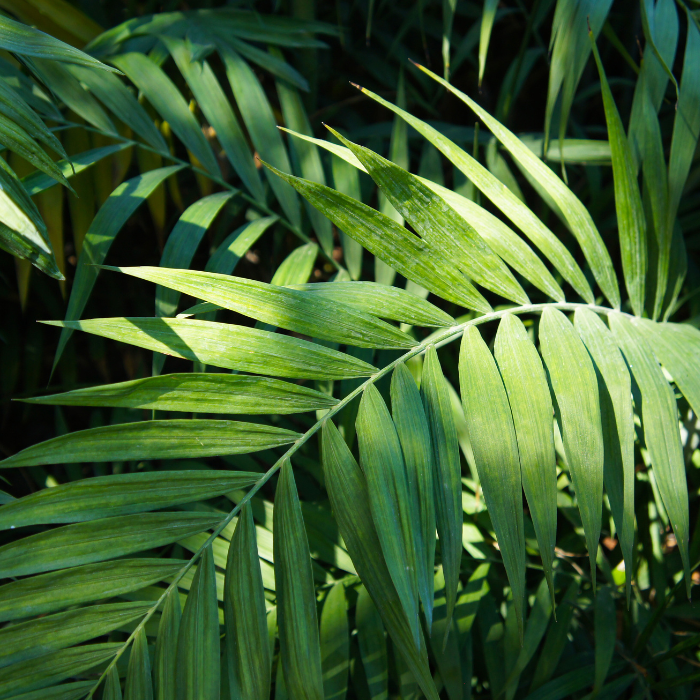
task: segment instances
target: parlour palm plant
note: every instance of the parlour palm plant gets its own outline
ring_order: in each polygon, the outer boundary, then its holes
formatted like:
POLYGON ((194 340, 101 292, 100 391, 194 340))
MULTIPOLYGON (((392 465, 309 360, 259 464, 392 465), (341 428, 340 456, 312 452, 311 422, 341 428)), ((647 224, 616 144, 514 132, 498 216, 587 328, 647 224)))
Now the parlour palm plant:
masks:
MULTIPOLYGON (((32 150, 37 171, 21 180, 9 166, 2 170, 2 245, 56 278, 62 276, 43 219, 30 198, 127 149, 138 149, 144 173, 117 185, 86 228, 64 319, 45 322, 61 328, 54 369, 76 330, 153 352, 151 376, 25 399, 35 405, 118 408, 139 419, 70 432, 31 446, 0 462, 2 469, 94 463, 93 475, 37 491, 0 506, 0 529, 18 531, 0 549, 0 698, 134 698, 232 700, 419 697, 551 698, 665 694, 680 698, 697 678, 697 633, 666 644, 660 618, 691 591, 700 545, 691 525, 686 465, 700 406, 700 330, 677 319, 688 265, 678 213, 700 133, 700 31, 692 10, 680 3, 686 35, 669 149, 665 147, 658 115, 670 81, 661 22, 674 3, 642 3, 647 46, 635 85, 629 128, 623 124, 595 42, 605 19, 585 3, 556 3, 553 57, 561 58, 563 34, 596 64, 609 141, 577 145, 604 150, 612 165, 615 225, 605 241, 581 197, 555 171, 577 144, 565 138, 566 117, 581 70, 550 79, 550 92, 563 91, 560 139, 522 139, 447 79, 419 65, 420 73, 454 95, 488 131, 490 158, 508 156, 567 232, 561 236, 497 171, 402 106, 358 86, 363 94, 410 127, 471 186, 458 192, 424 171, 418 175, 329 127, 329 139, 313 137, 300 94, 305 79, 286 63, 280 47, 315 48, 313 33, 333 33, 330 26, 233 10, 162 14, 131 20, 96 37, 84 52, 0 17, 0 40, 74 115, 114 143, 69 157, 29 103, 51 98, 18 69, 11 121, 34 125, 6 146, 32 150), (183 212, 165 244, 160 266, 105 266, 110 246, 139 203, 159 207, 152 194, 186 169, 202 179, 202 196, 183 212), (82 318, 98 274, 113 277, 115 288, 137 280, 154 285, 155 316, 82 318), (272 225, 282 225, 305 243, 286 258, 269 283, 232 275, 241 256, 272 225), (204 232, 231 199, 242 196, 258 213, 221 242, 202 271, 188 269, 204 232), (251 63, 274 75, 292 159, 251 63), (561 657, 575 625, 592 630, 591 653, 561 657), (651 537, 655 556, 665 545, 674 565, 671 588, 644 544, 651 537), (195 100, 193 109, 162 67, 170 56, 195 100), (362 202, 360 179, 369 177, 380 191, 380 211, 362 202), (317 254, 333 275, 328 281, 308 283, 317 254), (191 362, 194 371, 162 374, 167 356, 191 362), (214 53, 223 67, 235 100, 230 102, 213 69, 214 53), (375 258, 375 281, 363 280, 363 250, 375 258), (613 569, 600 542, 602 533, 621 554, 613 569), (655 580, 656 605, 639 591, 642 577, 655 580), (37 139, 65 157, 56 163, 36 144, 37 139), (644 508, 635 510, 635 487, 645 491, 644 508), (185 146, 189 160, 175 158, 173 143, 185 146), (669 530, 650 526, 650 507, 669 530), (326 151, 336 188, 326 185, 326 151)), ((78 124, 59 111, 50 117, 60 131, 78 124)), ((486 2, 482 24, 482 35, 494 9, 486 2)))

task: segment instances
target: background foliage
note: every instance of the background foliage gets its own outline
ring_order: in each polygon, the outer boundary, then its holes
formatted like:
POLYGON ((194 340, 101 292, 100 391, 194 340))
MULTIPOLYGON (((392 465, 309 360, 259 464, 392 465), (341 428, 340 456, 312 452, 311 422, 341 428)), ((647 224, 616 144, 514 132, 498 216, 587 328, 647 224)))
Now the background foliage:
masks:
MULTIPOLYGON (((519 167, 463 102, 408 61, 422 63, 474 99, 545 158, 587 207, 609 251, 644 206, 647 220, 657 222, 658 181, 647 166, 641 198, 617 193, 622 177, 613 179, 614 121, 583 24, 592 28, 624 130, 649 115, 634 105, 641 65, 655 105, 664 155, 672 160, 678 105, 697 110, 700 63, 690 36, 699 11, 693 2, 454 2, 447 0, 228 3, 82 3, 0 0, 5 16, 24 22, 121 70, 126 76, 3 50, 0 76, 52 129, 53 136, 3 110, 4 158, 31 192, 65 281, 56 281, 20 259, 1 254, 2 452, 8 457, 43 440, 78 430, 181 415, 144 409, 20 404, 12 400, 84 387, 172 372, 202 371, 204 366, 91 334, 61 332, 36 320, 175 315, 199 299, 133 276, 98 270, 93 264, 157 266, 215 271, 280 286, 329 281, 339 275, 422 291, 363 249, 251 156, 253 152, 280 171, 327 184, 370 205, 403 225, 404 219, 367 176, 322 149, 276 131, 275 123, 337 145, 322 123, 413 172, 482 204, 482 194, 429 143, 355 83, 426 121, 478 159, 573 250, 577 242, 559 208, 528 169, 519 167), (53 172, 59 157, 114 147, 89 169, 68 178, 75 194, 34 170, 53 172), (40 154, 8 131, 13 120, 45 147, 40 154), (77 259, 87 239, 93 257, 80 267, 77 259)), ((583 526, 558 443, 555 623, 529 504, 523 526, 527 557, 523 633, 491 519, 472 462, 479 446, 470 443, 457 393, 451 392, 462 467, 463 547, 455 621, 446 647, 442 645, 449 591, 441 565, 435 572, 434 614, 428 656, 437 691, 451 700, 470 697, 692 697, 698 677, 698 610, 685 597, 680 552, 641 440, 634 447, 636 537, 630 603, 626 602, 622 540, 605 499, 601 545, 592 550, 599 593, 594 597, 583 526)), ((295 455, 293 481, 288 467, 263 487, 240 519, 234 543, 243 560, 257 536, 268 627, 249 625, 252 657, 272 664, 271 693, 286 698, 276 620, 281 601, 271 562, 297 562, 304 552, 281 551, 271 513, 284 513, 287 532, 297 532, 301 512, 309 543, 316 600, 297 601, 300 610, 319 609, 322 688, 306 689, 301 697, 415 698, 421 691, 359 581, 330 511, 319 442, 314 435, 295 455)), ((337 400, 359 385, 358 379, 305 381, 320 393, 296 397, 308 413, 249 418, 263 428, 249 437, 263 452, 197 459, 91 461, 5 470, 4 502, 87 477, 193 469, 217 483, 201 492, 218 496, 198 505, 182 505, 175 531, 143 556, 161 559, 163 568, 132 590, 96 599, 107 608, 95 616, 91 663, 77 664, 55 680, 79 684, 54 697, 79 697, 90 692, 108 662, 174 574, 167 561, 188 559, 206 540, 205 530, 242 499, 245 489, 284 453, 285 430, 303 433, 337 400)), ((627 286, 630 299, 622 309, 699 327, 700 163, 691 119, 686 151, 676 146, 675 165, 688 173, 659 206, 678 211, 663 228, 669 244, 668 289, 657 295, 627 286)), ((217 696, 208 679, 219 674, 215 640, 205 633, 220 622, 227 639, 222 590, 216 610, 206 592, 222 585, 224 569, 239 590, 258 590, 227 557, 231 524, 205 553, 196 576, 185 575, 180 592, 195 591, 200 608, 184 608, 180 637, 205 653, 202 660, 178 664, 177 692, 217 696)), ((96 691, 107 696, 149 697, 145 678, 162 672, 162 659, 188 656, 155 641, 158 628, 180 618, 171 595, 96 691)), ((674 384, 682 425, 681 436, 690 500, 690 569, 699 562, 698 497, 700 486, 697 416, 674 384)), ((14 664, 27 662, 33 676, 50 678, 48 656, 38 651, 2 660, 0 698, 35 688, 10 678, 14 664)), ((286 679, 297 678, 291 697, 315 677, 314 660, 289 657, 286 679)), ((355 358, 381 368, 392 364, 404 351, 359 348, 355 358)), ((440 349, 440 364, 452 388, 459 389, 458 347, 440 349)), ((1 531, 3 546, 48 529, 43 522, 1 531)), ((337 416, 342 435, 353 448, 357 401, 337 416)), ((422 343, 431 331, 400 317, 402 330, 422 343)), ((406 365, 417 380, 436 369, 417 357, 406 365)), ((630 138, 633 177, 648 146, 630 138)), ((467 322, 457 304, 432 296, 441 311, 467 322)), ((271 688, 264 685, 228 691, 262 699, 271 688)), ((628 261, 613 253, 618 278, 632 279, 628 261)), ((517 278, 534 303, 546 297, 521 276, 517 278)), ((483 338, 499 358, 495 330, 482 326, 483 338)), ((226 310, 217 319, 252 325, 239 314, 226 310)), ((392 394, 388 376, 376 386, 387 403, 392 394)), ((498 312, 504 299, 484 292, 498 312)), ((169 697, 167 688, 156 679, 157 697, 169 697)), ((279 325, 271 318, 257 322, 265 330, 279 325)), ((589 285, 595 275, 578 257, 589 285)), ((27 616, 5 611, 3 621, 27 616)), ((15 568, 8 580, 31 572, 15 568)), ((147 534, 148 517, 136 516, 147 534)), ((439 546, 437 562, 449 567, 439 546)), ((0 634, 15 634, 11 623, 0 634)))

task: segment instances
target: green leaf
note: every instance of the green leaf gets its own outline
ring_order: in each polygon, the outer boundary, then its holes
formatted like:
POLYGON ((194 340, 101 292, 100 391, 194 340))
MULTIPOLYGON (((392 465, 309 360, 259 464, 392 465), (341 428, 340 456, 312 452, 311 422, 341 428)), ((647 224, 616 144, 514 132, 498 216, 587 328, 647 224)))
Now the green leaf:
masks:
MULTIPOLYGON (((160 267, 165 268, 188 269, 203 237, 220 211, 232 196, 231 192, 223 191, 198 200, 193 204, 181 215, 169 236, 164 247, 160 262, 160 267)), ((175 315, 180 298, 180 292, 166 286, 157 285, 155 299, 155 315, 161 317, 169 317, 175 315)), ((161 369, 165 357, 161 357, 158 363, 154 361, 161 369)))
POLYGON ((478 233, 441 198, 412 174, 369 150, 349 141, 331 129, 334 134, 354 153, 391 203, 425 241, 429 246, 445 255, 467 275, 482 286, 507 298, 523 304, 529 303, 529 299, 503 262, 494 253, 478 233))
POLYGON ((264 202, 265 198, 262 182, 255 166, 254 158, 239 122, 220 84, 208 62, 194 60, 187 44, 171 36, 162 36, 161 39, 169 50, 207 120, 216 132, 216 136, 233 168, 256 200, 264 202))
POLYGON ((289 285, 291 288, 309 293, 332 302, 338 302, 374 316, 418 326, 431 326, 444 327, 454 325, 455 319, 437 307, 412 293, 395 287, 371 282, 334 282, 330 283, 317 283, 289 285))
MULTIPOLYGON (((234 97, 253 145, 260 159, 267 161, 287 172, 291 171, 289 158, 280 134, 276 127, 275 119, 270 104, 258 79, 248 64, 234 51, 227 49, 220 52, 234 97)), ((292 188, 285 183, 267 174, 270 185, 286 216, 295 227, 301 224, 301 212, 298 199, 292 188)))
MULTIPOLYGON (((516 436, 521 468, 522 483, 528 503, 553 604, 554 598, 553 575, 552 571, 557 525, 557 478, 552 419, 553 411, 551 396, 542 362, 521 321, 515 315, 507 314, 500 321, 495 342, 495 357, 507 395, 516 436)), ((465 372, 474 375, 480 375, 477 369, 466 365, 465 372)), ((488 431, 488 419, 483 422, 488 431)))
POLYGON ((177 646, 182 613, 181 608, 180 597, 177 588, 173 588, 168 595, 165 601, 156 639, 153 672, 156 700, 174 700, 176 693, 177 646))
MULTIPOLYGON (((97 148, 75 155, 71 155, 69 160, 60 160, 54 164, 59 168, 65 178, 70 179, 73 175, 77 175, 103 159, 132 146, 130 142, 118 144, 97 148)), ((28 194, 33 196, 58 184, 55 179, 39 171, 35 171, 22 179, 22 183, 28 194)))
POLYGON ((452 141, 444 136, 439 131, 363 87, 362 92, 389 109, 398 114, 440 151, 490 200, 535 244, 576 291, 590 304, 594 302, 593 294, 586 279, 571 253, 523 202, 477 161, 452 141))
POLYGON ((632 399, 631 378, 616 342, 606 325, 593 311, 580 307, 575 313, 574 322, 576 329, 584 342, 595 364, 597 373, 604 445, 604 481, 617 531, 619 535, 625 566, 628 602, 630 598, 632 573, 634 569, 633 553, 634 543, 634 482, 635 478, 634 445, 635 438, 632 399))
POLYGON ((114 136, 119 136, 113 123, 95 98, 82 86, 80 82, 70 71, 68 67, 54 61, 42 59, 32 59, 28 62, 32 70, 44 84, 51 86, 51 91, 70 109, 83 119, 103 133, 114 136))
POLYGON ((420 630, 417 583, 417 559, 421 552, 416 542, 416 536, 420 535, 416 494, 409 491, 409 475, 404 464, 401 446, 392 418, 377 388, 370 384, 363 393, 356 422, 361 466, 367 480, 370 508, 386 564, 411 626, 414 643, 417 649, 420 645, 420 630))
POLYGON ((445 581, 442 567, 438 569, 434 577, 435 601, 435 617, 432 622, 431 645, 440 675, 450 700, 462 700, 464 683, 471 681, 463 678, 460 655, 460 640, 456 620, 446 617, 445 581), (446 627, 450 626, 452 634, 448 636, 446 627), (443 640, 447 641, 443 649, 443 640))
POLYGON ((165 545, 215 526, 221 521, 221 517, 206 513, 182 512, 178 513, 146 513, 139 517, 121 516, 61 527, 32 535, 0 547, 0 566, 7 577, 21 576, 55 570, 104 560, 165 545))
POLYGON ((609 586, 603 586, 596 595, 595 606, 595 678, 593 688, 594 694, 599 693, 607 676, 615 649, 617 624, 617 619, 614 600, 609 586))
POLYGON ((320 632, 321 655, 323 675, 324 699, 329 700, 345 700, 348 688, 349 654, 350 641, 345 592, 345 586, 341 581, 332 586, 324 602, 321 615, 320 632))
POLYGON ((59 182, 69 187, 70 185, 64 176, 61 170, 46 153, 23 128, 10 119, 0 114, 0 142, 6 148, 20 156, 32 165, 59 182))
POLYGON ((615 272, 610 256, 588 211, 580 200, 548 166, 541 161, 526 145, 469 97, 427 69, 420 67, 420 69, 449 90, 470 107, 522 167, 527 169, 540 183, 564 213, 570 229, 581 247, 585 256, 602 291, 616 309, 620 307, 620 297, 615 272))
POLYGON ((72 330, 77 329, 177 357, 199 361, 207 365, 293 378, 328 379, 368 376, 377 371, 373 366, 350 356, 304 340, 247 327, 187 319, 144 318, 116 318, 61 322, 45 322, 49 325, 62 325, 72 330))
MULTIPOLYGON (((462 551, 461 535, 463 518, 461 503, 461 469, 457 436, 449 394, 435 347, 431 345, 426 352, 421 385, 421 395, 430 430, 433 453, 433 461, 436 466, 435 481, 436 521, 445 580, 447 605, 446 620, 451 619, 456 601, 462 551)), ((450 628, 448 623, 446 633, 450 628)))
POLYGON ((123 71, 145 96, 156 110, 168 123, 172 130, 209 173, 217 178, 222 176, 215 156, 198 123, 180 92, 168 76, 146 55, 134 52, 111 57, 110 61, 123 71))
POLYGON ((339 228, 351 236, 374 255, 381 259, 407 278, 430 290, 439 296, 466 307, 488 312, 491 307, 477 290, 457 271, 444 265, 444 261, 414 235, 388 217, 350 197, 324 186, 286 174, 268 165, 272 171, 291 184, 318 209, 324 213, 339 228))
POLYGON ((27 525, 83 522, 105 517, 165 509, 175 505, 209 499, 225 493, 252 485, 259 477, 259 473, 237 472, 217 470, 193 470, 189 471, 160 471, 118 474, 74 481, 66 484, 41 490, 0 507, 0 529, 11 529, 27 525))
POLYGON ((86 607, 17 624, 6 626, 0 630, 0 668, 41 656, 106 634, 144 616, 152 604, 141 602, 128 602, 86 607))
POLYGON ((304 91, 309 93, 309 88, 308 81, 294 68, 284 60, 284 57, 279 50, 264 51, 246 42, 240 41, 234 38, 227 38, 227 44, 251 62, 304 91))
POLYGON ((595 370, 588 352, 568 319, 558 310, 547 308, 542 314, 539 332, 542 353, 555 399, 554 405, 562 436, 565 453, 580 511, 589 554, 592 581, 595 585, 596 557, 602 521, 603 478, 604 474, 604 448, 598 386, 595 370))
POLYGON ((324 700, 319 634, 312 572, 307 539, 291 463, 287 460, 282 466, 276 492, 274 527, 274 552, 281 662, 283 666, 285 684, 290 696, 312 700, 324 700))
POLYGON ((355 613, 355 623, 360 656, 368 687, 371 700, 388 700, 388 670, 387 647, 384 628, 381 618, 366 588, 362 585, 359 589, 355 613))
MULTIPOLYGON (((120 643, 106 643, 75 647, 51 653, 37 659, 31 659, 0 670, 0 698, 7 698, 23 692, 45 688, 56 684, 65 679, 81 674, 98 665, 110 660, 123 645, 120 643)), ((47 696, 42 694, 42 698, 47 696)))
POLYGON ((430 433, 419 390, 412 375, 404 363, 394 369, 391 385, 392 416, 400 442, 406 469, 408 508, 413 531, 418 589, 428 627, 432 627, 433 589, 433 578, 436 538, 436 530, 433 477, 434 467, 430 433))
POLYGON ((111 67, 106 65, 89 55, 43 32, 19 22, 13 20, 3 15, 0 19, 0 47, 11 53, 94 67, 107 71, 115 71, 111 67))
POLYGON ((94 406, 104 406, 201 413, 236 414, 284 414, 310 411, 333 407, 338 400, 326 394, 304 386, 270 378, 216 373, 183 373, 150 377, 112 384, 78 389, 63 393, 25 399, 26 403, 53 405, 94 406))
POLYGON ((36 444, 0 462, 0 468, 83 462, 153 459, 170 459, 244 453, 266 449, 294 442, 301 435, 289 430, 257 424, 231 421, 181 419, 177 420, 149 421, 111 425, 74 432, 36 444))
MULTIPOLYGON (((105 684, 103 694, 103 700, 122 700, 122 694, 118 670, 116 665, 113 665, 105 680, 105 684)), ((90 681, 91 686, 95 685, 90 681)), ((37 700, 41 700, 38 697, 37 700)))
POLYGON ((674 394, 654 356, 644 334, 644 325, 635 323, 619 313, 609 314, 610 327, 616 341, 623 353, 638 386, 642 397, 641 414, 645 441, 651 460, 656 482, 675 534, 684 568, 687 590, 690 596, 690 566, 688 549, 689 529, 689 512, 687 484, 678 423, 678 413, 674 394))
POLYGON ((146 635, 142 627, 137 633, 131 648, 131 652, 124 691, 127 700, 153 700, 153 686, 151 676, 151 666, 146 635))
POLYGON ((471 325, 464 331, 459 360, 460 390, 475 462, 485 499, 511 586, 520 639, 523 640, 525 589, 525 545, 522 503, 521 473, 517 438, 506 391, 494 359, 476 327, 471 325), (498 440, 493 439, 494 434, 499 436, 498 440))
POLYGON ((69 69, 72 74, 88 87, 91 92, 113 113, 154 148, 161 153, 165 154, 169 152, 165 140, 144 108, 128 88, 114 74, 78 66, 69 69))
MULTIPOLYGON (((357 170, 341 158, 333 158, 331 164, 334 188, 338 191, 357 200, 361 200, 360 182, 357 170)), ((360 243, 341 230, 339 234, 343 249, 344 263, 352 279, 357 280, 361 277, 362 267, 363 250, 360 243)), ((333 145, 326 141, 322 141, 326 149, 326 144, 333 145)), ((287 131, 293 135, 298 136, 295 132, 287 131)), ((345 149, 351 154, 349 149, 345 149)))
POLYGON ((194 297, 205 300, 263 322, 309 336, 360 347, 397 348, 408 348, 418 343, 394 327, 367 314, 341 304, 329 302, 320 297, 258 281, 214 273, 151 267, 123 267, 114 269, 128 275, 154 282, 194 297))
MULTIPOLYGON (((86 234, 78 261, 77 268, 65 316, 66 321, 73 321, 80 318, 93 288, 99 272, 98 266, 103 263, 116 236, 126 222, 139 206, 166 178, 179 170, 183 166, 171 166, 151 171, 124 182, 117 187, 101 207, 86 234)), ((65 328, 61 333, 54 361, 55 368, 72 333, 71 329, 65 328)))
POLYGON ((550 297, 558 301, 564 301, 565 297, 561 288, 544 264, 525 241, 503 222, 483 208, 465 197, 442 186, 421 178, 422 182, 442 198, 469 224, 473 227, 496 254, 521 275, 550 297))
MULTIPOLYGON (((285 124, 295 131, 311 135, 312 130, 299 93, 292 85, 283 80, 276 80, 276 86, 277 92, 285 124)), ((324 185, 326 184, 325 175, 318 148, 313 144, 306 141, 296 139, 291 143, 301 175, 306 179, 324 185)), ((330 256, 334 248, 333 233, 331 223, 322 213, 307 204, 307 211, 312 225, 322 249, 330 256)))
POLYGON ((177 642, 175 696, 177 700, 189 700, 196 698, 203 700, 220 700, 220 660, 219 621, 214 562, 211 547, 207 547, 202 554, 182 615, 177 642))
POLYGON ((296 248, 284 259, 275 272, 271 281, 271 285, 284 286, 293 286, 306 283, 311 275, 318 253, 318 245, 312 242, 296 248))
POLYGON ((138 558, 93 564, 24 579, 6 584, 0 588, 0 621, 20 619, 35 615, 41 615, 72 606, 109 598, 128 593, 147 587, 176 574, 185 562, 177 560, 138 558))
POLYGON ((206 271, 224 274, 232 274, 239 260, 270 226, 278 220, 278 216, 269 216, 252 221, 238 228, 223 241, 208 261, 205 267, 206 271))
POLYGON ((229 549, 226 567, 226 578, 224 600, 224 607, 226 619, 227 654, 236 656, 233 662, 242 697, 251 700, 269 700, 271 676, 271 663, 266 616, 263 584, 258 561, 258 550, 251 506, 247 503, 241 511, 229 549))
POLYGON ((652 345, 654 354, 662 365, 666 368, 692 408, 696 415, 700 415, 700 377, 697 371, 697 358, 700 351, 700 332, 688 324, 662 323, 656 323, 645 320, 640 330, 647 336, 652 345))
POLYGON ((479 52, 478 84, 481 86, 486 65, 486 60, 494 21, 498 4, 498 0, 484 0, 484 4, 482 12, 480 29, 479 52))
POLYGON ((592 33, 588 32, 601 83, 601 88, 611 151, 617 219, 623 270, 630 301, 636 315, 641 316, 644 308, 645 290, 645 281, 647 266, 646 223, 631 150, 620 115, 616 106, 592 33))
MULTIPOLYGON (((427 651, 421 634, 420 650, 416 648, 411 627, 381 552, 381 545, 374 525, 369 503, 369 493, 363 474, 342 437, 330 420, 323 424, 322 445, 324 474, 331 505, 343 540, 362 580, 396 648, 409 666, 427 699, 437 700, 438 696, 433 683, 428 664, 427 651)), ((377 665, 380 675, 376 682, 381 692, 386 682, 382 677, 381 647, 366 648, 365 659, 369 658, 374 648, 381 655, 377 665)), ((368 673, 368 679, 373 679, 376 675, 368 673)), ((373 629, 377 629, 375 621, 373 629)))

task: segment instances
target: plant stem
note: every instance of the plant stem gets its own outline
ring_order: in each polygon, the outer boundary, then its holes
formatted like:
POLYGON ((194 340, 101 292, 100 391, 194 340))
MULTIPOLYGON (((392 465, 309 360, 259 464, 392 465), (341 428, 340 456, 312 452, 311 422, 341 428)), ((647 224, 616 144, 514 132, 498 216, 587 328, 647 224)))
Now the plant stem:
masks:
POLYGON ((240 510, 270 479, 293 454, 297 451, 337 413, 368 387, 389 373, 397 366, 416 356, 425 353, 430 346, 438 348, 457 340, 464 332, 466 328, 497 320, 510 313, 515 314, 538 313, 549 307, 566 311, 572 311, 578 308, 587 308, 597 313, 606 315, 615 310, 610 308, 580 303, 553 302, 515 307, 491 312, 446 329, 441 333, 435 334, 383 368, 379 370, 330 409, 303 435, 297 439, 282 457, 256 482, 241 500, 230 512, 176 575, 167 588, 133 631, 102 674, 85 699, 90 700, 103 680, 136 636, 209 545, 213 543, 223 529, 227 526, 240 510))

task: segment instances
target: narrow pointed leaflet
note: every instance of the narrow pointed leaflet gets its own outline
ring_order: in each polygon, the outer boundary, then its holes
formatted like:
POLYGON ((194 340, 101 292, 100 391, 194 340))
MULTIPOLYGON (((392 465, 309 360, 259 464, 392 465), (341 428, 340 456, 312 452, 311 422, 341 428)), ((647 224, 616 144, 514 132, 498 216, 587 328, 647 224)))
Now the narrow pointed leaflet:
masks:
POLYGON ((471 326, 464 332, 459 360, 460 390, 474 458, 485 499, 511 586, 520 639, 523 639, 525 592, 525 546, 522 501, 521 472, 517 440, 510 407, 503 382, 494 359, 476 327, 471 326))

